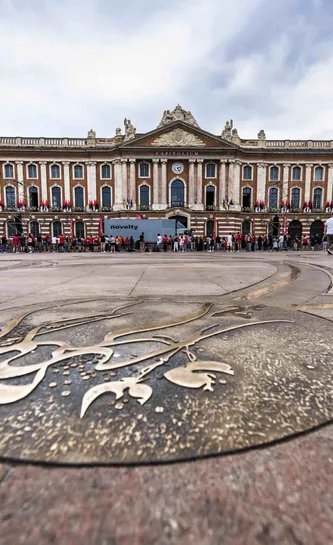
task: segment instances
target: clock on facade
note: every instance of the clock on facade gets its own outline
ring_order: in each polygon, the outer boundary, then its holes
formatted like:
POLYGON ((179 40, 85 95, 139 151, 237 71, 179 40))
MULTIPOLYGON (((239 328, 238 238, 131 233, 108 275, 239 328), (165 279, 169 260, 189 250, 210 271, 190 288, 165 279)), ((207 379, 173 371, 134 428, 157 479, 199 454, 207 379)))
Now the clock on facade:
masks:
POLYGON ((175 162, 172 166, 172 171, 176 174, 181 174, 184 170, 184 166, 183 164, 179 162, 175 162))

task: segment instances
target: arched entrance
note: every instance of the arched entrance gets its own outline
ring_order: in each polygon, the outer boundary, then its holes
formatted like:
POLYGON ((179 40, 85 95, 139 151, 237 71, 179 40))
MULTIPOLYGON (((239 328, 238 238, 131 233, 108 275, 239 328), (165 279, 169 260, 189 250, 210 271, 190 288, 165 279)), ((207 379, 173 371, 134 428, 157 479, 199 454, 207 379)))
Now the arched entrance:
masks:
POLYGON ((252 233, 252 222, 249 220, 244 220, 242 224, 242 235, 244 236, 248 235, 252 233))
POLYGON ((269 223, 268 228, 268 236, 274 238, 279 236, 279 218, 276 214, 273 219, 272 222, 269 223))
POLYGON ((324 223, 320 220, 316 220, 311 224, 310 229, 310 235, 311 239, 312 237, 316 239, 321 244, 324 233, 324 223))
POLYGON ((180 180, 174 180, 171 185, 171 207, 184 207, 185 204, 184 199, 185 190, 184 189, 184 183, 180 180))
POLYGON ((175 220, 176 220, 179 228, 187 228, 188 226, 188 219, 186 216, 177 215, 173 216, 168 217, 168 219, 175 220))
POLYGON ((301 239, 302 235, 302 225, 300 221, 298 220, 295 220, 291 221, 288 227, 288 233, 292 240, 296 238, 301 239))

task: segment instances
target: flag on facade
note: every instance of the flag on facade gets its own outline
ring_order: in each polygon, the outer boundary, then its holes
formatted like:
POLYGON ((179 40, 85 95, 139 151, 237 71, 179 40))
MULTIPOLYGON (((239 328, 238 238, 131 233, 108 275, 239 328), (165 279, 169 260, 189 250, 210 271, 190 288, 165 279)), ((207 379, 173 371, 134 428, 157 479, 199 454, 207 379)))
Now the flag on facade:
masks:
POLYGON ((253 217, 252 230, 252 235, 255 236, 255 216, 253 217))
POLYGON ((213 224, 213 238, 215 239, 217 235, 217 219, 216 215, 214 215, 213 224))
POLYGON ((73 218, 74 217, 70 216, 70 238, 72 239, 74 235, 73 234, 73 218))
POLYGON ((286 235, 287 235, 287 215, 285 212, 283 220, 283 234, 286 235))
POLYGON ((100 216, 99 227, 99 235, 101 236, 103 233, 103 220, 102 216, 100 216))
POLYGON ((141 220, 143 219, 142 215, 138 213, 136 213, 136 219, 141 220))

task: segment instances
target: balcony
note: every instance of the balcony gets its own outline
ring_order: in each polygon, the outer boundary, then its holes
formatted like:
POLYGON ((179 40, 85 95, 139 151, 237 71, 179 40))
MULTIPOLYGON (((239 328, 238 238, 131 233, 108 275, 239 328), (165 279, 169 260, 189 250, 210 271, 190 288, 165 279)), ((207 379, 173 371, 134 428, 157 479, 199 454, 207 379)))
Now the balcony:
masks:
POLYGON ((214 205, 206 205, 205 208, 206 211, 214 211, 218 210, 218 207, 214 205))
POLYGON ((138 206, 138 210, 141 211, 148 211, 152 210, 152 209, 151 205, 145 204, 141 204, 139 205, 138 206))

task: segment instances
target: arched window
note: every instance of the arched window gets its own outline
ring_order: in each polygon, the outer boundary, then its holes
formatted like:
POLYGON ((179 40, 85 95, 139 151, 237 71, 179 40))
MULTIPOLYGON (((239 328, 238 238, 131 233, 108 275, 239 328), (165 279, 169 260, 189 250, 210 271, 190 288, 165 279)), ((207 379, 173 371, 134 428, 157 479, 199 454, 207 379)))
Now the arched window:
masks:
POLYGON ((242 204, 243 208, 251 208, 251 188, 247 187, 246 187, 243 188, 242 199, 242 204))
POLYGON ((74 166, 74 178, 77 179, 83 179, 83 166, 78 164, 74 166))
POLYGON ((36 221, 31 221, 30 224, 30 233, 36 238, 39 234, 39 223, 36 221))
POLYGON ((252 180, 252 167, 249 165, 245 165, 243 168, 243 179, 246 180, 252 180))
POLYGON ((176 180, 172 182, 171 187, 171 207, 183 207, 185 203, 184 202, 184 183, 180 180, 176 180))
POLYGON ((210 236, 209 237, 213 236, 214 232, 214 221, 212 220, 208 220, 206 224, 206 236, 210 236))
POLYGON ((299 208, 300 206, 300 189, 298 188, 293 188, 291 194, 291 208, 299 208))
POLYGON ((301 179, 301 168, 298 166, 294 166, 292 170, 292 180, 295 181, 300 181, 301 179))
POLYGON ((62 232, 62 226, 60 221, 58 220, 57 220, 53 222, 53 236, 55 237, 59 237, 62 232))
POLYGON ((36 179, 37 177, 37 168, 35 164, 29 164, 28 167, 28 178, 31 179, 36 179))
POLYGON ((51 178, 54 179, 59 179, 60 177, 60 166, 56 164, 55 164, 51 166, 51 178))
POLYGON ((273 187, 274 188, 270 188, 269 193, 269 208, 273 209, 278 207, 278 189, 273 187))
POLYGON ((214 207, 215 203, 215 186, 213 185, 209 185, 207 186, 206 187, 206 207, 214 207))
POLYGON ((149 163, 148 163, 142 162, 144 163, 140 163, 139 168, 139 177, 144 178, 149 177, 149 163))
POLYGON ((74 206, 79 208, 83 208, 84 206, 84 189, 81 187, 75 187, 74 192, 74 206))
POLYGON ((323 190, 320 188, 316 188, 314 189, 313 198, 313 208, 316 209, 320 209, 322 206, 322 200, 323 190))
POLYGON ((315 181, 322 181, 323 179, 324 171, 323 167, 318 166, 318 167, 315 168, 315 181))
POLYGON ((109 164, 103 164, 101 168, 101 178, 104 179, 110 179, 111 177, 111 168, 109 164))
POLYGON ((102 188, 102 206, 105 207, 111 207, 111 189, 109 186, 105 186, 103 187, 102 188))
POLYGON ((61 208, 61 191, 60 187, 56 187, 53 187, 51 192, 52 196, 52 207, 57 208, 61 208))
POLYGON ((18 232, 16 222, 13 220, 8 220, 7 225, 7 234, 8 238, 12 238, 13 236, 18 235, 18 232))
POLYGON ((85 233, 84 222, 80 221, 76 221, 78 222, 75 222, 75 234, 76 238, 83 238, 85 237, 85 233))
POLYGON ((29 207, 32 208, 38 208, 39 205, 38 200, 38 188, 34 186, 30 186, 32 187, 29 187, 29 207))
POLYGON ((270 169, 270 180, 273 181, 278 181, 279 179, 279 168, 276 166, 272 166, 270 169))
POLYGON ((15 207, 16 203, 15 202, 15 188, 12 186, 7 186, 5 191, 6 195, 6 206, 11 208, 15 207))
POLYGON ((12 164, 6 164, 4 167, 4 177, 7 178, 14 178, 14 168, 12 164))
POLYGON ((145 185, 142 185, 140 188, 140 209, 143 210, 148 210, 149 208, 149 193, 150 189, 149 186, 145 185))
POLYGON ((208 163, 206 166, 206 178, 216 178, 216 165, 213 163, 208 163))

